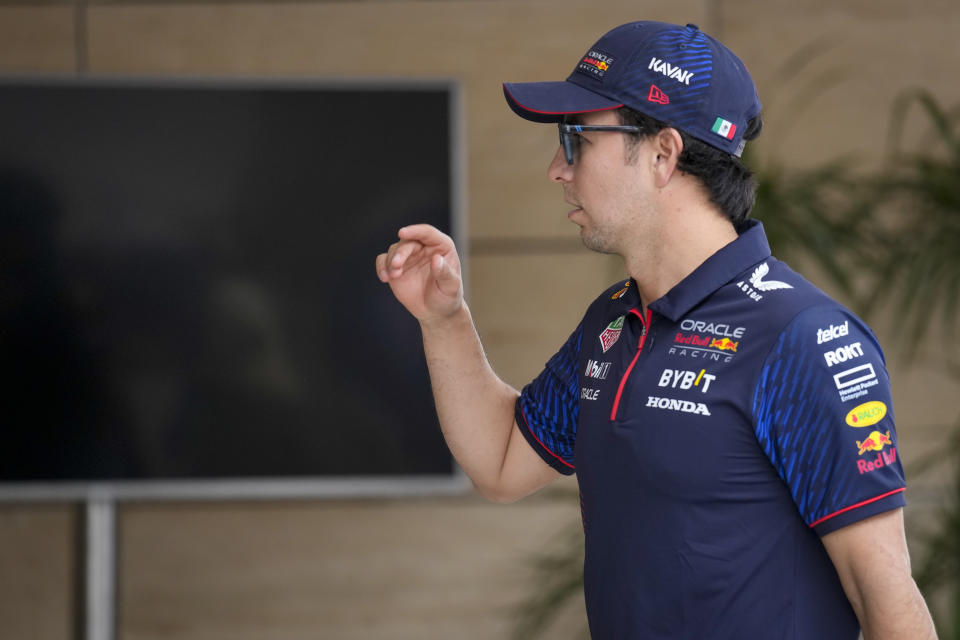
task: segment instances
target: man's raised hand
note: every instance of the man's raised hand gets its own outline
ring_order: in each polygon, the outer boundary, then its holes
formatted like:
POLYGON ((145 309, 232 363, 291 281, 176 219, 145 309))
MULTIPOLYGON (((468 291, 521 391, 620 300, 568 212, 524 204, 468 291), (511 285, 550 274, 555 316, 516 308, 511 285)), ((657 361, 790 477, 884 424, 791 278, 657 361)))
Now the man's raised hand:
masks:
POLYGON ((413 316, 422 322, 441 320, 452 315, 463 306, 463 292, 460 262, 452 239, 434 227, 424 224, 417 224, 401 228, 398 232, 399 241, 391 245, 386 253, 379 254, 376 259, 376 270, 380 280, 389 284, 395 296, 413 316))

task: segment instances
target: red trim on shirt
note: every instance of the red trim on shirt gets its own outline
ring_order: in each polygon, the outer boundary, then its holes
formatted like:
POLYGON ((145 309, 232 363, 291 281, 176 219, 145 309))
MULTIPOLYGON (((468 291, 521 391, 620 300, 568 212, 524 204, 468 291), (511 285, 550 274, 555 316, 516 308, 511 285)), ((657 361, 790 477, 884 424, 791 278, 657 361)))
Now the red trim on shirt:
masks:
POLYGON ((530 426, 522 406, 521 405, 520 411, 528 431, 543 448, 544 450, 563 464, 571 469, 575 469, 574 465, 571 465, 558 455, 556 454, 540 440, 530 426))
POLYGON ((850 506, 846 507, 826 516, 823 517, 809 525, 811 529, 822 523, 834 517, 843 513, 866 505, 880 500, 894 494, 905 491, 905 487, 902 487, 850 506))

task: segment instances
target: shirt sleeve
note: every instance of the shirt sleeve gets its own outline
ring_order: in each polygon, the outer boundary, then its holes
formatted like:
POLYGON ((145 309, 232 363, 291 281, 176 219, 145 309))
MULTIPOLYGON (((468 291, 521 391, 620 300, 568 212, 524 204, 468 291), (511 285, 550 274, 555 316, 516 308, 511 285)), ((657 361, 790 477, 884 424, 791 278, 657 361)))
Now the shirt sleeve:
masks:
POLYGON ((871 331, 855 316, 841 307, 821 307, 805 310, 782 332, 763 364, 753 399, 756 434, 760 444, 789 489, 804 521, 821 536, 878 513, 904 506, 905 477, 899 457, 888 373, 880 347, 871 331))
POLYGON ((576 329, 556 354, 547 362, 543 371, 529 384, 524 387, 515 405, 516 423, 528 442, 546 463, 564 475, 569 475, 575 472, 573 456, 579 413, 578 380, 578 365, 582 334, 582 323, 576 329))

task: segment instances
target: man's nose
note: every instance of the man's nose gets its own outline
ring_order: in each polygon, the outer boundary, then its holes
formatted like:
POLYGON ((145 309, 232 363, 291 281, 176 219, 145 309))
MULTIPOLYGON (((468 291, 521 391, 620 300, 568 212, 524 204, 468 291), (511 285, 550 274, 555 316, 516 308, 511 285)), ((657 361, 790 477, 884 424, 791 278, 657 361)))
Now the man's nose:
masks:
POLYGON ((559 146, 548 168, 548 176, 551 181, 560 183, 569 182, 572 178, 573 170, 573 166, 567 163, 563 146, 559 146))

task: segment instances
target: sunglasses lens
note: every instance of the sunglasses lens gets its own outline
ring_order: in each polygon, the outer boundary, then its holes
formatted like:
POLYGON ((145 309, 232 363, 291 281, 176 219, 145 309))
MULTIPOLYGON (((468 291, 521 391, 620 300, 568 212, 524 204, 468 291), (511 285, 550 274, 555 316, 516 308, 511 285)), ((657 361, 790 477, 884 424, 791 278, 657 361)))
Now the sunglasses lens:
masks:
POLYGON ((578 140, 577 134, 567 133, 560 129, 560 141, 561 145, 564 149, 566 162, 570 165, 573 165, 577 154, 578 140))

